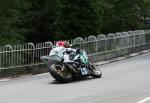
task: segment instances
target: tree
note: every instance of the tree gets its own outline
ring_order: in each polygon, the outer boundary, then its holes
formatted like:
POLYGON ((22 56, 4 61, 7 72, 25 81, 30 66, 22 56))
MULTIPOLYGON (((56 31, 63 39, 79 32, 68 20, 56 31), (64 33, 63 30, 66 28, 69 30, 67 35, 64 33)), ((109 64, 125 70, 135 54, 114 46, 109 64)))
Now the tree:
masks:
POLYGON ((145 5, 143 1, 139 0, 106 0, 105 4, 106 6, 105 11, 103 16, 103 20, 104 24, 103 22, 102 32, 107 33, 113 32, 126 31, 131 30, 140 29, 145 26, 144 22, 139 19, 139 15, 141 15, 140 11, 141 12, 145 12, 147 11, 141 8, 149 9, 143 5, 145 5))
MULTIPOLYGON (((144 22, 146 22, 147 19, 150 19, 150 1, 148 0, 141 0, 143 1, 139 2, 140 6, 139 4, 139 18, 144 22)), ((144 29, 145 28, 150 27, 150 26, 146 26, 146 27, 144 25, 144 29)), ((142 26, 141 28, 143 28, 142 26)), ((141 26, 141 25, 140 24, 140 26, 141 26)))
POLYGON ((75 1, 69 0, 61 0, 60 5, 60 10, 61 10, 59 15, 58 24, 58 29, 55 33, 59 35, 57 36, 66 39, 73 38, 78 36, 82 36, 95 35, 100 33, 101 24, 102 20, 101 13, 101 2, 98 0, 73 0, 75 1))
POLYGON ((55 25, 57 18, 57 6, 58 8, 57 3, 59 1, 55 0, 26 0, 26 3, 27 1, 29 5, 26 11, 25 10, 24 18, 22 18, 23 26, 24 27, 27 29, 26 36, 26 40, 29 42, 42 42, 46 41, 51 40, 53 41, 55 37, 55 35, 53 33, 54 30, 53 27, 55 25))
POLYGON ((106 33, 132 30, 139 29, 144 29, 148 27, 145 22, 147 18, 150 18, 150 1, 146 0, 140 1, 142 0, 10 0, 6 0, 4 1, 0 0, 0 45, 4 45, 9 43, 12 44, 23 42, 32 42, 36 43, 37 42, 52 41, 66 39, 71 39, 79 36, 83 37, 91 35, 97 35, 101 33, 106 33))
POLYGON ((19 18, 21 14, 21 9, 22 11, 23 4, 22 0, 12 0, 14 1, 6 0, 4 1, 0 0, 0 45, 11 44, 16 44, 14 43, 22 42, 24 39, 24 35, 23 37, 24 30, 23 28, 19 26, 20 22, 20 19, 19 18))
POLYGON ((41 0, 28 0, 26 1, 30 3, 30 6, 26 12, 25 17, 23 20, 24 24, 23 26, 28 30, 26 34, 27 34, 27 37, 28 41, 38 42, 43 41, 52 40, 50 41, 61 39, 68 39, 73 38, 79 36, 85 36, 95 34, 95 35, 100 33, 101 22, 102 18, 100 14, 101 12, 100 0, 74 0, 75 1, 67 0, 41 0))

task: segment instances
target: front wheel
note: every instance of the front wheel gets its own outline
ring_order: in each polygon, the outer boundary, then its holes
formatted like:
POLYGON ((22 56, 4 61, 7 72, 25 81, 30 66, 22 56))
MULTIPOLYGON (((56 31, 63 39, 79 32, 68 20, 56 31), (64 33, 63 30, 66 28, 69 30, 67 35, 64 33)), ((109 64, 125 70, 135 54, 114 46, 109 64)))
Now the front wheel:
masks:
POLYGON ((53 78, 55 78, 57 81, 66 83, 71 81, 72 79, 72 74, 68 71, 66 70, 68 69, 63 68, 62 70, 62 66, 59 64, 54 64, 50 66, 49 71, 53 78))
POLYGON ((101 78, 102 76, 102 70, 101 72, 100 68, 97 68, 99 67, 92 65, 94 64, 89 64, 90 73, 92 77, 97 78, 101 78))

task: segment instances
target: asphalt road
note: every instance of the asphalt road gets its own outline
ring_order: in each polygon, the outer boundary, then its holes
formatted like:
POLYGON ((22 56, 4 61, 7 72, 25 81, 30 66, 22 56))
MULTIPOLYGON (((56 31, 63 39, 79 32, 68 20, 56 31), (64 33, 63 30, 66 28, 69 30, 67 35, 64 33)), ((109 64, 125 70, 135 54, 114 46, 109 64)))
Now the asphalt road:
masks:
POLYGON ((88 78, 84 80, 75 81, 70 83, 64 84, 59 83, 54 80, 49 74, 45 74, 15 79, 7 81, 0 82, 0 103, 150 103, 150 98, 149 100, 150 94, 150 53, 147 53, 142 55, 127 59, 115 62, 101 66, 103 74, 103 78, 97 79, 88 78))

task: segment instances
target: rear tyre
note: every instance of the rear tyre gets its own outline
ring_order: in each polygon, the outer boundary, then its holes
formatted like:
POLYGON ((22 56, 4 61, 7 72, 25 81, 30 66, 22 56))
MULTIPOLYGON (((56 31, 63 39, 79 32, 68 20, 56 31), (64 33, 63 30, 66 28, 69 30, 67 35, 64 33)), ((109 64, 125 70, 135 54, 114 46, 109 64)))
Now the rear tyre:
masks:
POLYGON ((59 64, 53 64, 53 66, 52 64, 49 70, 49 71, 53 78, 55 78, 57 81, 65 83, 70 82, 72 79, 72 74, 68 71, 67 70, 67 69, 62 70, 62 66, 59 64))
POLYGON ((97 78, 101 78, 102 77, 102 73, 101 69, 96 66, 92 65, 94 64, 89 64, 90 68, 90 73, 92 77, 97 78))

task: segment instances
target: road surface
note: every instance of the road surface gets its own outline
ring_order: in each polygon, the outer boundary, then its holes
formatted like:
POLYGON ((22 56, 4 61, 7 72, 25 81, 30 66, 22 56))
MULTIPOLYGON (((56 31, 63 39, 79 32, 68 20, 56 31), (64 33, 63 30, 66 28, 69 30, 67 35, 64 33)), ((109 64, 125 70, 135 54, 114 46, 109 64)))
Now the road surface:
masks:
POLYGON ((88 78, 84 80, 75 81, 70 83, 64 84, 59 83, 54 80, 48 73, 40 75, 31 76, 22 78, 15 79, 7 81, 1 81, 0 84, 0 103, 150 103, 150 53, 146 53, 146 54, 141 55, 131 58, 115 62, 101 66, 103 74, 103 78, 97 79, 88 78))

